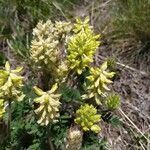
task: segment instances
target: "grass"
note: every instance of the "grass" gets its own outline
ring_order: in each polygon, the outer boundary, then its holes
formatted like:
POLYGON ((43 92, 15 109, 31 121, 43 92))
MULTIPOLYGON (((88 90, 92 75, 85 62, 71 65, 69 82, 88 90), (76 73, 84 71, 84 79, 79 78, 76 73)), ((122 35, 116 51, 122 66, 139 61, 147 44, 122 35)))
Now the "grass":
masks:
POLYGON ((22 58, 28 58, 29 56, 29 52, 28 54, 29 47, 25 46, 30 44, 32 34, 32 30, 36 25, 39 20, 41 20, 45 21, 48 19, 56 20, 56 18, 59 19, 66 19, 73 16, 72 15, 71 13, 69 13, 71 9, 72 9, 74 4, 75 4, 80 1, 79 0, 75 1, 76 0, 1 0, 0 3, 0 41, 7 40, 7 43, 11 49, 12 50, 19 56, 22 58))
POLYGON ((149 29, 150 23, 150 0, 116 0, 116 7, 113 7, 113 22, 114 28, 113 37, 115 40, 122 39, 130 39, 127 41, 131 41, 132 42, 128 42, 134 47, 132 48, 131 49, 129 55, 133 57, 131 58, 140 58, 138 59, 144 58, 148 63, 149 59, 149 56, 148 58, 150 47, 150 27, 149 29))

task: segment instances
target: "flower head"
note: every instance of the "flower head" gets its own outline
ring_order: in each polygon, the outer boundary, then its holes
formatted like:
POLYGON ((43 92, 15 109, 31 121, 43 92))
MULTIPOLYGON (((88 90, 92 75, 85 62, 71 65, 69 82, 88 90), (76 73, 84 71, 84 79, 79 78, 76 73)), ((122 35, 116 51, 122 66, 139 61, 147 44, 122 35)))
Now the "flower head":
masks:
POLYGON ((55 122, 57 121, 57 117, 59 117, 59 108, 61 103, 59 101, 61 95, 59 94, 54 94, 56 91, 58 87, 57 84, 54 84, 51 89, 52 90, 50 90, 46 92, 43 91, 37 87, 34 87, 34 89, 35 93, 40 97, 35 98, 34 101, 35 103, 39 104, 38 108, 35 111, 35 112, 39 117, 38 123, 42 125, 47 125, 51 122, 55 122))
POLYGON ((56 21, 55 23, 55 27, 58 35, 59 37, 65 39, 63 38, 67 38, 66 37, 70 32, 72 30, 72 26, 70 22, 56 21))
POLYGON ((87 87, 87 94, 83 95, 82 98, 86 99, 91 98, 95 98, 96 103, 98 104, 102 103, 100 101, 100 96, 102 96, 106 97, 106 91, 107 91, 111 90, 107 87, 107 84, 109 84, 113 82, 108 78, 112 78, 113 77, 115 73, 113 72, 108 72, 107 69, 107 62, 105 62, 99 67, 101 68, 98 68, 94 67, 96 68, 91 67, 90 70, 90 74, 87 78, 89 81, 90 82, 88 86, 87 87))
POLYGON ((33 38, 30 51, 31 53, 31 58, 38 67, 38 68, 42 68, 43 67, 47 70, 51 71, 51 73, 56 74, 57 67, 60 65, 61 61, 61 50, 65 41, 65 39, 67 35, 70 31, 71 30, 70 23, 71 22, 67 22, 57 21, 54 23, 52 23, 49 19, 46 23, 40 22, 38 23, 36 27, 33 31, 33 38), (63 43, 61 46, 60 42, 61 44, 63 39, 63 43))
POLYGON ((80 18, 76 18, 76 24, 75 22, 73 31, 76 33, 77 33, 83 30, 83 31, 87 32, 92 30, 93 27, 89 25, 89 21, 90 21, 89 17, 86 17, 84 21, 83 22, 80 18))
POLYGON ((99 36, 100 35, 95 35, 93 31, 91 30, 91 26, 89 26, 88 21, 90 20, 86 19, 83 23, 81 20, 77 19, 77 23, 75 25, 75 30, 74 28, 75 33, 70 39, 68 43, 67 56, 68 63, 71 69, 76 71, 79 74, 81 74, 84 69, 92 62, 93 62, 93 57, 100 43, 98 40, 99 36))
POLYGON ((91 130, 96 133, 98 133, 100 131, 100 127, 96 124, 101 120, 101 116, 98 114, 97 113, 97 109, 92 105, 85 104, 85 105, 80 107, 76 112, 76 117, 75 122, 81 126, 84 131, 88 131, 91 130))
MULTIPOLYGON (((23 85, 23 79, 24 79, 23 77, 19 75, 22 70, 22 67, 19 67, 14 70, 11 70, 9 62, 6 62, 5 67, 5 69, 1 70, 0 71, 0 97, 5 99, 6 97, 6 99, 14 97, 17 98, 21 95, 21 93, 20 89, 23 85)), ((22 99, 18 99, 16 100, 20 100, 22 99)))
POLYGON ((40 68, 46 66, 47 69, 51 68, 53 66, 55 70, 56 69, 55 65, 58 59, 59 52, 58 49, 58 42, 59 44, 57 37, 57 33, 55 32, 55 28, 53 23, 49 20, 45 23, 40 22, 36 25, 38 26, 33 30, 33 38, 31 46, 31 58, 36 64, 40 68))

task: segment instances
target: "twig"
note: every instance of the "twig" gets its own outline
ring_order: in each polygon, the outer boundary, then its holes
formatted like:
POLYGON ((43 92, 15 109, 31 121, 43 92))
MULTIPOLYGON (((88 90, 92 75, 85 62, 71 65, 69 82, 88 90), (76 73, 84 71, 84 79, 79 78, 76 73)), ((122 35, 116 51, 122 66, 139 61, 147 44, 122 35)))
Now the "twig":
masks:
MULTIPOLYGON (((116 64, 121 66, 127 69, 129 69, 133 71, 141 74, 145 76, 149 76, 148 73, 144 72, 145 71, 140 71, 134 68, 124 64, 117 62, 116 63, 116 64)), ((99 55, 97 57, 103 60, 105 60, 107 58, 99 55)))
POLYGON ((149 140, 142 132, 132 121, 122 110, 121 108, 117 109, 120 111, 121 115, 123 115, 133 126, 144 138, 148 141, 149 144, 150 141, 149 140))
POLYGON ((142 71, 140 71, 134 68, 124 64, 117 62, 116 63, 116 64, 131 70, 141 74, 144 75, 148 76, 148 74, 146 72, 142 71))
POLYGON ((144 118, 145 117, 150 120, 150 116, 149 116, 146 114, 140 111, 142 110, 139 109, 135 106, 128 102, 124 102, 124 101, 121 103, 126 104, 131 108, 131 109, 139 112, 139 116, 144 118))
POLYGON ((139 141, 140 144, 142 149, 145 150, 146 150, 141 142, 139 141))
MULTIPOLYGON (((101 4, 97 7, 96 6, 93 10, 101 9, 102 8, 106 8, 104 7, 108 6, 108 4, 113 0, 109 0, 101 4)), ((93 4, 89 5, 89 7, 92 7, 90 6, 93 4)))
POLYGON ((54 150, 53 144, 52 143, 50 135, 48 138, 49 147, 50 145, 50 150, 54 150))

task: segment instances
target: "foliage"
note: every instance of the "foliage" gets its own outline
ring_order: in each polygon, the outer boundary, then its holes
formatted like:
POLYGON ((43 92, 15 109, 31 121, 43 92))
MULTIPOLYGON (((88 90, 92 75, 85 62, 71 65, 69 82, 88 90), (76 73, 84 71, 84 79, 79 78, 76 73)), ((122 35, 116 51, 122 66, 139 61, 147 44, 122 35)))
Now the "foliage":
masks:
POLYGON ((1 52, 0 53, 0 66, 3 66, 5 64, 6 60, 6 59, 5 55, 1 52))
POLYGON ((64 149, 65 145, 64 140, 65 142, 64 138, 65 139, 67 135, 68 129, 70 127, 70 123, 69 118, 71 118, 67 115, 63 115, 65 114, 61 113, 59 119, 59 121, 51 126, 51 132, 52 140, 54 144, 56 150, 64 149))
POLYGON ((75 101, 81 101, 82 99, 81 100, 81 95, 78 89, 72 88, 64 84, 64 86, 63 84, 60 88, 60 92, 62 93, 62 100, 66 102, 75 101))
POLYGON ((107 138, 102 138, 98 137, 93 133, 86 133, 83 138, 83 148, 82 146, 81 150, 108 150, 108 143, 106 139, 107 138), (87 140, 84 140, 85 139, 87 140))
POLYGON ((45 131, 44 128, 43 128, 37 124, 37 120, 34 114, 33 107, 33 100, 35 97, 35 96, 32 89, 34 82, 29 82, 29 83, 24 85, 23 90, 24 94, 26 95, 24 99, 19 103, 13 103, 12 106, 12 113, 11 132, 11 144, 7 143, 7 147, 10 148, 17 149, 15 150, 26 149, 34 149, 34 148, 38 150, 42 149, 46 149, 47 147, 45 146, 46 142, 46 138, 47 136, 45 131))
POLYGON ((122 122, 118 116, 114 115, 110 118, 110 120, 109 121, 112 126, 114 127, 118 127, 122 125, 122 122))

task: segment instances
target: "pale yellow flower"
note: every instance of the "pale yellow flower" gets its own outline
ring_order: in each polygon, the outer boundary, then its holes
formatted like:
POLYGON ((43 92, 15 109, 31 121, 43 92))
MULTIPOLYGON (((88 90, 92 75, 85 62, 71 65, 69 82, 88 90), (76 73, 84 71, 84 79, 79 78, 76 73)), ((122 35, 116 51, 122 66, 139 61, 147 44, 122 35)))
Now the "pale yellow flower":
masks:
POLYGON ((98 39, 101 36, 99 35, 95 35, 93 31, 92 31, 88 21, 90 20, 86 19, 83 23, 81 20, 77 19, 77 23, 75 25, 75 30, 76 28, 74 35, 72 36, 71 37, 68 43, 67 56, 68 64, 71 69, 75 71, 79 74, 81 74, 84 70, 85 68, 89 66, 92 61, 93 63, 93 58, 96 51, 100 43, 98 39))
POLYGON ((52 90, 50 90, 46 92, 43 91, 37 87, 34 87, 34 89, 35 93, 40 97, 35 98, 34 101, 35 103, 39 104, 38 108, 35 111, 35 112, 38 116, 39 117, 38 122, 38 124, 42 125, 46 125, 46 126, 51 122, 56 122, 58 117, 59 117, 59 108, 61 103, 59 101, 61 95, 56 93, 57 88, 58 88, 57 84, 54 84, 51 89, 52 90))
POLYGON ((17 96, 21 96, 21 92, 20 90, 23 85, 23 79, 25 78, 19 75, 21 72, 23 68, 21 67, 16 68, 15 70, 11 70, 9 62, 6 62, 5 67, 5 69, 1 70, 0 71, 0 97, 6 99, 13 98, 11 97, 15 98, 19 98, 16 100, 22 100, 17 96))
POLYGON ((87 87, 87 94, 83 95, 82 97, 83 99, 87 99, 94 98, 97 104, 101 104, 101 103, 100 99, 102 95, 102 97, 106 97, 106 91, 109 91, 110 90, 107 85, 113 82, 109 79, 113 77, 115 73, 113 72, 108 72, 107 69, 107 62, 105 62, 99 67, 101 68, 95 67, 93 68, 92 66, 90 69, 90 74, 87 78, 90 82, 90 83, 87 87))

